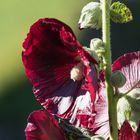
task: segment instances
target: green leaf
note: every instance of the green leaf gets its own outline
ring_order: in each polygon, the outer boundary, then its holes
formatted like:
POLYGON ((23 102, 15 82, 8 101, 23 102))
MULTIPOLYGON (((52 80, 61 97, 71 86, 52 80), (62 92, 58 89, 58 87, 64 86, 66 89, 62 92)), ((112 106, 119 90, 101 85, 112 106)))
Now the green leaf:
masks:
POLYGON ((118 125, 120 129, 123 124, 125 120, 127 120, 133 130, 136 132, 140 122, 140 88, 136 88, 132 90, 129 94, 124 97, 120 98, 117 105, 117 109, 118 125))
POLYGON ((118 2, 114 2, 111 6, 110 14, 111 16, 112 21, 114 21, 116 23, 125 23, 129 22, 133 20, 132 14, 130 10, 125 4, 118 2))

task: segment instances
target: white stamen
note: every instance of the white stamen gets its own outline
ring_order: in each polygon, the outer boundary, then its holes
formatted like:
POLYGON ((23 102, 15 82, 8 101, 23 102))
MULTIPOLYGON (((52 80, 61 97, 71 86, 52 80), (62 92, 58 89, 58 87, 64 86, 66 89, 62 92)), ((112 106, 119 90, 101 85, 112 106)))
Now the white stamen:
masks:
POLYGON ((71 72, 70 73, 70 78, 74 81, 78 80, 76 81, 78 81, 82 80, 83 76, 83 63, 80 63, 78 64, 72 68, 71 72))

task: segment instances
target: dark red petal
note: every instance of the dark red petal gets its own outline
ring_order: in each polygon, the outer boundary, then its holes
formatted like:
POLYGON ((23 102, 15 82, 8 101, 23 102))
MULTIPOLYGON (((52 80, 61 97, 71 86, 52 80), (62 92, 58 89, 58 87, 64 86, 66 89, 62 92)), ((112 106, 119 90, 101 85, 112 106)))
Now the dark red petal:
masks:
POLYGON ((121 128, 119 132, 119 140, 140 140, 140 124, 139 127, 136 133, 133 131, 131 127, 127 121, 125 121, 121 128))
MULTIPOLYGON (((131 89, 140 79, 140 51, 136 51, 138 52, 134 52, 126 54, 122 56, 115 61, 112 66, 113 70, 113 71, 118 70, 120 70, 125 76, 127 80, 126 84, 121 88, 119 89, 121 92, 125 92, 131 89)), ((140 83, 139 85, 136 87, 140 87, 140 83)))
POLYGON ((26 140, 67 140, 65 136, 62 131, 58 125, 58 122, 54 119, 52 115, 50 115, 47 111, 39 110, 41 111, 36 111, 32 113, 31 114, 28 119, 28 123, 26 128, 25 130, 26 136, 26 140))
MULTIPOLYGON (((88 119, 94 111, 94 105, 95 93, 97 89, 97 73, 94 65, 93 64, 97 62, 84 50, 77 40, 72 31, 68 26, 61 22, 55 19, 45 18, 47 19, 41 19, 34 24, 33 24, 27 37, 23 44, 24 49, 22 57, 25 67, 27 75, 33 84, 34 88, 34 92, 35 96, 41 103, 49 112, 53 113, 65 118, 71 118, 70 121, 78 126, 82 125, 86 126, 89 124, 89 120, 82 120, 81 114, 87 116, 88 119), (70 72, 73 67, 80 61, 75 58, 80 57, 84 64, 84 73, 85 78, 83 80, 74 82, 74 81, 70 79, 70 72), (87 98, 86 103, 85 102, 85 97, 87 98), (79 116, 79 119, 76 117, 79 116)), ((94 120, 92 114, 92 125, 94 120)))
MULTIPOLYGON (((57 66, 61 65, 68 64, 68 65, 76 63, 74 58, 78 55, 77 49, 76 46, 74 46, 66 47, 63 43, 61 39, 60 33, 63 28, 65 28, 66 32, 70 32, 72 35, 72 37, 76 39, 72 31, 68 26, 61 22, 57 20, 53 19, 41 19, 39 20, 31 26, 30 31, 26 39, 23 44, 23 46, 25 49, 25 51, 23 51, 23 61, 26 68, 26 69, 38 71, 40 70, 41 71, 45 70, 52 66, 56 65, 57 66)), ((30 74, 28 76, 32 79, 32 75, 31 77, 30 74)), ((33 81, 34 84, 34 80, 31 81, 33 81)))

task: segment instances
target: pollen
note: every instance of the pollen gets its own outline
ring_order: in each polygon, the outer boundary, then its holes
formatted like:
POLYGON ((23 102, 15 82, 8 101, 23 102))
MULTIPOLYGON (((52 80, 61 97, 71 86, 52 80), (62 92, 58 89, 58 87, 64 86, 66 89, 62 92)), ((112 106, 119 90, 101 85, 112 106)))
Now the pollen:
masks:
POLYGON ((83 76, 83 63, 80 63, 78 64, 72 68, 71 72, 70 73, 70 78, 74 81, 78 81, 82 80, 83 76))

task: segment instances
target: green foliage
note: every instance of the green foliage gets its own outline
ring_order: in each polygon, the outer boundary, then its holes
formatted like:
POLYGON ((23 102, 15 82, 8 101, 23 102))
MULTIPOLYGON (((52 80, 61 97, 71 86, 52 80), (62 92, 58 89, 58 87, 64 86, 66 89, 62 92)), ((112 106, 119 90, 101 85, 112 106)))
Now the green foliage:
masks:
POLYGON ((60 127, 63 131, 69 140, 81 139, 80 138, 82 139, 87 138, 85 139, 90 140, 91 136, 91 133, 88 129, 84 128, 76 127, 70 123, 68 119, 64 119, 60 118, 59 117, 55 115, 54 118, 55 116, 55 118, 58 122, 60 127))
POLYGON ((120 129, 125 120, 127 120, 134 131, 136 132, 139 125, 140 119, 140 88, 136 88, 132 90, 127 96, 123 97, 120 99, 119 100, 117 105, 118 117, 118 123, 120 129))
POLYGON ((76 127, 70 123, 68 119, 63 119, 55 115, 54 114, 54 118, 58 121, 59 125, 59 126, 63 131, 68 139, 69 140, 104 140, 104 138, 98 135, 94 135, 93 137, 93 135, 88 129, 80 127, 76 127))
POLYGON ((125 23, 129 22, 133 20, 132 14, 130 10, 125 4, 118 2, 114 2, 111 6, 111 11, 110 12, 112 13, 110 13, 112 21, 114 21, 116 23, 125 23))

